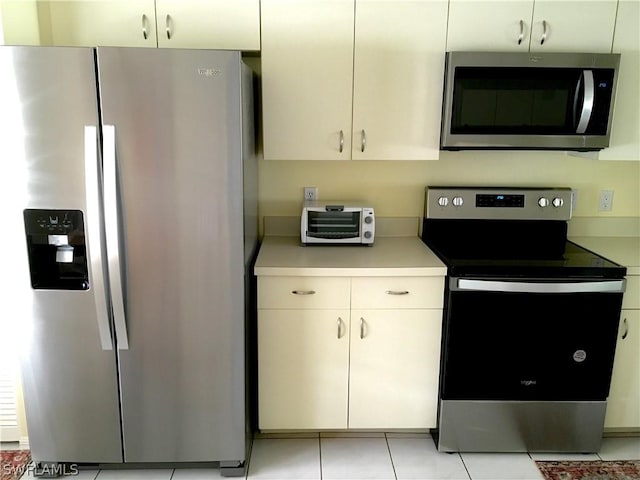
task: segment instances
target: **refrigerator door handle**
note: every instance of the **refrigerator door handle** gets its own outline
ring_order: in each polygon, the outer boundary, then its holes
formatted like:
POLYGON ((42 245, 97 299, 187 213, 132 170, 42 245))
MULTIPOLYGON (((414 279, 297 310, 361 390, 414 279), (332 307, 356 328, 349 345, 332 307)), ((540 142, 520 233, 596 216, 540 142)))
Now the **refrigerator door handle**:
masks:
POLYGON ((103 149, 104 189, 104 200, 106 239, 109 273, 109 279, 112 305, 117 342, 117 349, 122 350, 128 350, 129 346, 125 312, 123 286, 121 275, 121 267, 119 237, 116 158, 115 137, 115 127, 111 125, 103 125, 103 149))
POLYGON ((94 295, 100 343, 103 350, 113 350, 113 345, 110 328, 105 286, 105 267, 103 261, 103 251, 99 189, 100 181, 98 165, 98 139, 96 126, 84 126, 84 135, 85 179, 87 215, 86 223, 87 231, 92 281, 92 288, 94 295))

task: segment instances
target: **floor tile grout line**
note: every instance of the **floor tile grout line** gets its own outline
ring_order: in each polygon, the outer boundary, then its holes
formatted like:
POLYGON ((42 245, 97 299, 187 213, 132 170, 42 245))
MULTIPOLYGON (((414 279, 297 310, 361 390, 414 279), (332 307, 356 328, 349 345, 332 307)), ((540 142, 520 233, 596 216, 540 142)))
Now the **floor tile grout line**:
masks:
POLYGON ((393 460, 393 456, 391 452, 389 443, 386 431, 384 434, 385 442, 387 446, 387 450, 389 454, 389 456, 394 474, 394 476, 396 480, 398 479, 395 464, 393 460))
POLYGON ((466 472, 469 479, 469 480, 473 480, 465 461, 464 458, 460 452, 455 452, 455 454, 459 456, 460 460, 461 460, 466 472))

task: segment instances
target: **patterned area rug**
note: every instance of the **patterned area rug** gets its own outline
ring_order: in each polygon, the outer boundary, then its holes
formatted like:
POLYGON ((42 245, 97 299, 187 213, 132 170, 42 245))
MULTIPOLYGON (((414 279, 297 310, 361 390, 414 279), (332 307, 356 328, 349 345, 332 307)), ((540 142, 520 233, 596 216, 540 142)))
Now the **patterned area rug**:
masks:
POLYGON ((19 479, 26 470, 26 468, 31 459, 30 450, 9 450, 7 451, 0 451, 0 480, 14 480, 19 479))
POLYGON ((536 461, 536 465, 543 475, 546 480, 640 480, 640 461, 536 461))

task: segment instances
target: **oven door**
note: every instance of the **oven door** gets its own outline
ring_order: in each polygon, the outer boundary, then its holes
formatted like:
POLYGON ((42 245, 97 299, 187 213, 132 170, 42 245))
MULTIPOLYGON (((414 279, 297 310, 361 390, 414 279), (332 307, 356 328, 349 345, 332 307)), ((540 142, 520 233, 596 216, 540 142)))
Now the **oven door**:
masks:
POLYGON ((511 280, 450 278, 447 298, 441 383, 441 398, 445 400, 481 400, 584 401, 605 400, 608 395, 612 370, 620 312, 625 280, 556 280, 511 280))

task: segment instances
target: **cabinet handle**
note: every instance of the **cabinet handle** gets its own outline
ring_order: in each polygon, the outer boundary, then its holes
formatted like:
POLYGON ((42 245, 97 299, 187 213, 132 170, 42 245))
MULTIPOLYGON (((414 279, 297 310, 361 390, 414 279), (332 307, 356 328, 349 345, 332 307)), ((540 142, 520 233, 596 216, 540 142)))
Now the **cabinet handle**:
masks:
POLYGON ((540 44, 541 45, 543 45, 545 43, 547 36, 547 24, 546 20, 543 20, 542 23, 543 29, 543 33, 541 37, 540 44))
POLYGON ((316 293, 314 290, 293 290, 291 293, 295 295, 312 295, 316 293))
POLYGON ((519 46, 522 42, 524 38, 524 24, 523 20, 520 20, 519 24, 520 26, 520 33, 518 37, 518 44, 519 46))
POLYGON ((409 293, 410 292, 405 290, 403 291, 395 291, 387 290, 385 293, 389 295, 408 295, 409 293))
POLYGON ((363 152, 365 151, 366 141, 366 136, 364 128, 361 132, 361 152, 363 152))
POLYGON ((344 144, 344 134, 343 130, 340 130, 339 151, 341 153, 343 152, 344 144))
POLYGON ((146 40, 148 37, 148 33, 147 28, 148 22, 146 14, 142 14, 142 30, 143 38, 146 40))
POLYGON ((365 331, 366 323, 364 319, 364 318, 361 317, 360 320, 360 338, 363 339, 365 338, 365 331))
POLYGON ((624 332, 621 337, 623 340, 626 339, 629 331, 629 327, 628 325, 627 318, 624 318, 623 320, 624 332))
POLYGON ((167 39, 171 40, 172 35, 171 26, 171 22, 172 24, 171 18, 169 14, 167 14, 166 17, 165 21, 166 25, 166 33, 167 39))
POLYGON ((344 334, 342 332, 343 320, 339 317, 338 316, 337 323, 337 338, 340 339, 341 339, 344 334))

